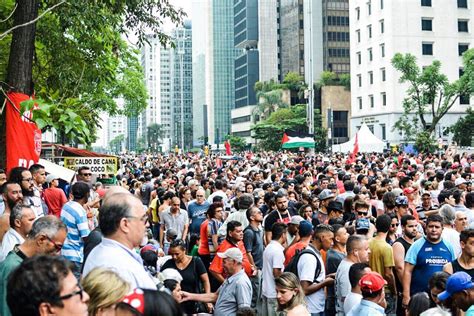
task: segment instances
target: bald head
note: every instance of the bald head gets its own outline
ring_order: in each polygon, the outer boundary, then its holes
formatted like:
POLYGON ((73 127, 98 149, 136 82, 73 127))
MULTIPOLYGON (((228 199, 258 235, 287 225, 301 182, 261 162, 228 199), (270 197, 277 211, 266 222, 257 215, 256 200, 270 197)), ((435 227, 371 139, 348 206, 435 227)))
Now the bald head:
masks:
POLYGON ((99 211, 99 224, 102 234, 107 237, 115 233, 120 225, 120 221, 125 217, 130 216, 131 209, 135 207, 142 206, 141 202, 138 198, 131 194, 127 191, 128 192, 118 192, 107 195, 104 199, 99 211))

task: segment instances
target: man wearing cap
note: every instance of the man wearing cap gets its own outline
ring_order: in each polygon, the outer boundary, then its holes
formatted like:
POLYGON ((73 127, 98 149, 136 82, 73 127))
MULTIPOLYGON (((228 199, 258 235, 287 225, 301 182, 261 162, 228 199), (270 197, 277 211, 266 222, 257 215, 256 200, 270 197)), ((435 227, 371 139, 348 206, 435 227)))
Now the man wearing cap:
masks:
POLYGON ((451 297, 453 304, 463 310, 466 314, 468 316, 474 315, 474 284, 470 275, 465 272, 456 272, 447 279, 446 286, 446 290, 442 292, 438 295, 438 299, 442 301, 446 300, 451 297))
POLYGON ((285 266, 290 262, 291 258, 295 255, 296 251, 298 251, 306 248, 311 241, 311 239, 313 232, 313 226, 309 221, 305 220, 304 220, 300 222, 298 232, 300 239, 300 240, 292 245, 286 249, 285 254, 285 260, 284 264, 285 266))
POLYGON ((332 191, 328 189, 324 189, 319 195, 318 197, 320 201, 320 207, 317 212, 317 217, 320 223, 327 223, 328 217, 328 206, 330 202, 334 200, 335 196, 332 192, 332 191))
POLYGON ((48 184, 48 188, 43 191, 43 195, 44 199, 49 211, 49 215, 53 215, 59 218, 60 216, 62 207, 67 203, 67 199, 65 194, 63 190, 59 188, 59 177, 51 174, 46 177, 46 183, 48 184))
POLYGON ((287 238, 286 249, 287 249, 292 245, 298 242, 300 238, 299 233, 298 231, 300 222, 304 220, 301 216, 297 215, 294 216, 293 215, 289 224, 288 223, 287 238))
POLYGON ((359 284, 362 296, 363 297, 359 305, 353 307, 347 316, 360 316, 364 315, 377 316, 384 316, 385 314, 384 310, 387 304, 385 298, 384 287, 387 283, 384 279, 379 273, 375 272, 368 272, 360 278, 359 284))
POLYGON ((337 201, 330 201, 327 208, 328 212, 328 222, 332 219, 342 219, 343 215, 343 208, 342 203, 341 203, 337 201))
POLYGON ((466 192, 467 186, 470 182, 461 177, 455 180, 455 186, 459 189, 466 192))
POLYGON ((218 252, 217 256, 222 259, 223 264, 227 277, 223 283, 215 293, 210 293, 198 294, 186 292, 182 292, 183 301, 194 300, 209 303, 215 303, 214 312, 215 315, 231 316, 235 316, 239 308, 250 307, 252 295, 252 288, 251 283, 242 266, 243 258, 241 251, 237 248, 230 248, 223 252, 218 252))
POLYGON ((442 224, 443 220, 441 216, 437 215, 432 215, 428 217, 426 224, 426 236, 415 241, 408 251, 405 258, 405 265, 403 278, 402 282, 403 286, 403 298, 402 305, 407 308, 412 295, 420 292, 427 291, 427 281, 435 272, 442 271, 444 265, 456 259, 453 247, 442 239, 442 234, 443 228, 442 224))

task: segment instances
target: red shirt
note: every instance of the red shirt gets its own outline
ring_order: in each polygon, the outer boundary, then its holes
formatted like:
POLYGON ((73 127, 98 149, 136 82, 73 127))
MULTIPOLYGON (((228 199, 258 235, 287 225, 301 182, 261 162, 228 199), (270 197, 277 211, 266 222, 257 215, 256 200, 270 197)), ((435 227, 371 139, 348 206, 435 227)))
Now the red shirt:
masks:
POLYGON ((49 211, 49 215, 54 215, 59 218, 61 213, 61 210, 63 206, 67 201, 64 191, 58 188, 51 187, 43 191, 43 197, 49 211))
POLYGON ((200 228, 200 244, 198 250, 198 254, 203 255, 210 255, 210 253, 208 241, 207 231, 209 220, 207 219, 201 223, 200 228))
MULTIPOLYGON (((250 262, 249 262, 243 242, 241 240, 236 246, 226 239, 218 246, 217 252, 224 252, 228 249, 235 247, 239 248, 243 256, 243 261, 242 265, 246 273, 249 277, 252 275, 252 271, 250 262)), ((210 265, 209 270, 223 275, 224 279, 227 277, 224 271, 223 266, 223 259, 216 255, 210 265)))
POLYGON ((308 241, 304 242, 300 241, 296 243, 288 248, 285 253, 285 258, 284 265, 286 266, 294 256, 296 252, 296 251, 304 249, 308 246, 308 241))

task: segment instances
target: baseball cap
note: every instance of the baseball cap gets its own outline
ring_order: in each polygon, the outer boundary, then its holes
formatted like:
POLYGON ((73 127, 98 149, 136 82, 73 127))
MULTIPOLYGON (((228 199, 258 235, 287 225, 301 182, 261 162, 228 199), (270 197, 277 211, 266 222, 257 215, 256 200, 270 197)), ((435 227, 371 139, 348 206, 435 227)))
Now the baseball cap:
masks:
POLYGON ((296 216, 292 216, 290 224, 293 224, 298 225, 304 220, 301 216, 297 215, 296 216))
POLYGON ((168 268, 166 269, 164 269, 161 273, 164 280, 174 280, 180 283, 183 279, 181 275, 176 269, 168 268))
POLYGON ((305 237, 310 236, 312 231, 313 231, 313 226, 309 221, 305 220, 304 220, 299 223, 299 234, 301 237, 305 237))
POLYGON ((384 287, 387 283, 384 279, 379 273, 375 272, 369 272, 362 276, 362 277, 359 282, 359 285, 362 291, 371 293, 379 291, 384 287))
POLYGON ((403 194, 410 194, 416 191, 415 189, 411 187, 408 187, 403 189, 403 194))
POLYGON ((437 297, 442 301, 447 299, 456 293, 469 289, 474 288, 474 284, 470 275, 463 271, 452 274, 447 280, 446 285, 446 290, 440 293, 437 297))
POLYGON ((329 212, 330 211, 334 210, 339 212, 343 212, 343 207, 341 202, 336 201, 330 201, 327 208, 329 212))
POLYGON ((457 178, 455 181, 455 186, 457 186, 463 184, 467 184, 470 182, 468 181, 463 178, 457 178))
POLYGON ((356 220, 355 228, 356 226, 356 231, 363 230, 369 230, 370 226, 369 220, 366 218, 360 218, 356 220))
POLYGON ((239 248, 233 247, 228 249, 224 252, 218 252, 217 255, 221 258, 223 259, 227 258, 232 259, 238 262, 242 263, 243 259, 243 256, 239 248))
POLYGON ((318 195, 320 196, 318 196, 320 200, 323 200, 334 197, 334 195, 331 190, 327 189, 325 189, 318 195))
POLYGON ((49 183, 50 183, 54 180, 59 179, 59 177, 53 174, 49 174, 46 178, 46 182, 49 183))
POLYGON ((155 245, 149 244, 145 245, 144 247, 140 249, 140 252, 141 254, 147 251, 157 252, 158 249, 155 245))
POLYGON ((166 232, 166 236, 171 239, 175 239, 177 236, 178 235, 175 229, 170 228, 170 230, 169 228, 166 232))

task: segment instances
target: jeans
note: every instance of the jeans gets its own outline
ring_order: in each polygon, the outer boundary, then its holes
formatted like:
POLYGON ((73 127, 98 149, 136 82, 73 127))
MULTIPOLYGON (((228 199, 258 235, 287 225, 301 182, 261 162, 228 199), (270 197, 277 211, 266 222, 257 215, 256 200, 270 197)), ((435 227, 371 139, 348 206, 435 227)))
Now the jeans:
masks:
POLYGON ((250 278, 250 279, 252 286, 252 296, 251 307, 260 311, 261 306, 261 298, 260 300, 261 294, 261 286, 262 274, 261 270, 258 270, 257 275, 253 277, 250 278))
POLYGON ((275 316, 277 315, 276 311, 278 306, 277 299, 275 298, 267 298, 264 296, 262 296, 262 315, 271 316, 275 316))
POLYGON ((385 298, 387 303, 387 307, 385 309, 385 314, 388 316, 394 316, 398 314, 396 314, 397 306, 397 297, 390 293, 385 293, 385 298))

